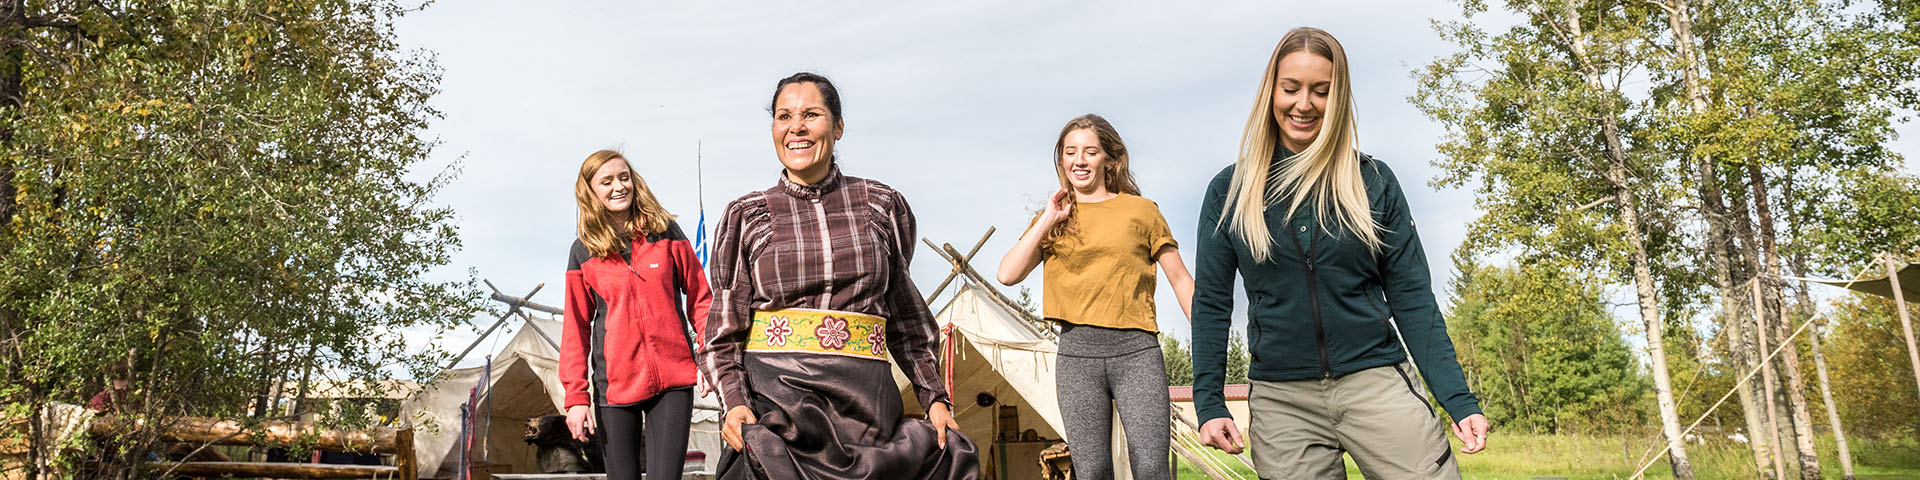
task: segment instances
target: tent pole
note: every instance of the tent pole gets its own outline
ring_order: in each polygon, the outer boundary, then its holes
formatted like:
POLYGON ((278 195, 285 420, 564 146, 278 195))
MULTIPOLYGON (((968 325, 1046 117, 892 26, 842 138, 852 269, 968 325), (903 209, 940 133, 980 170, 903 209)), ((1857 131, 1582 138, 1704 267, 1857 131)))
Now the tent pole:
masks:
POLYGON ((1915 337, 1906 302, 1898 274, 1895 256, 1889 253, 1883 254, 1883 258, 1896 305, 1903 332, 1906 345, 1916 382, 1916 391, 1920 391, 1920 349, 1916 349, 1915 337))

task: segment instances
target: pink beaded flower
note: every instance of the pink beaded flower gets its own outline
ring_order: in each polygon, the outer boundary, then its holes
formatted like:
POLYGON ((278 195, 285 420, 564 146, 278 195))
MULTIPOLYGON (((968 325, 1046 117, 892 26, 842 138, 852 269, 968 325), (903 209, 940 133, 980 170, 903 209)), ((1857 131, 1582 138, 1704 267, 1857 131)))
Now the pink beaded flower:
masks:
POLYGON ((879 328, 873 328, 865 338, 870 344, 871 353, 876 356, 883 356, 885 351, 885 341, 886 337, 883 330, 879 328))
POLYGON ((819 326, 815 328, 814 334, 818 337, 823 348, 838 350, 843 350, 851 336, 848 330, 848 324, 846 320, 826 315, 819 326))

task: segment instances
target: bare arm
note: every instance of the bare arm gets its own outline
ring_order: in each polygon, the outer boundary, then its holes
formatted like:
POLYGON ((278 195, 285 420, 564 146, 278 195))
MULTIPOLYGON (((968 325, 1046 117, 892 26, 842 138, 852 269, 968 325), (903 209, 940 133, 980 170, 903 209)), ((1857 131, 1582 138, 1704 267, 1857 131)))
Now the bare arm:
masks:
POLYGON ((1180 255, 1177 247, 1170 245, 1162 247, 1154 256, 1156 262, 1160 265, 1168 282, 1172 287, 1183 311, 1184 316, 1191 324, 1192 310, 1192 301, 1194 282, 1180 255))
POLYGON ((1071 212, 1071 207, 1064 207, 1060 204, 1068 193, 1064 188, 1052 194, 1044 210, 1011 250, 1004 256, 997 270, 996 279, 1004 285, 1010 286, 1023 281, 1042 260, 1041 245, 1049 230, 1060 221, 1064 220, 1071 212))

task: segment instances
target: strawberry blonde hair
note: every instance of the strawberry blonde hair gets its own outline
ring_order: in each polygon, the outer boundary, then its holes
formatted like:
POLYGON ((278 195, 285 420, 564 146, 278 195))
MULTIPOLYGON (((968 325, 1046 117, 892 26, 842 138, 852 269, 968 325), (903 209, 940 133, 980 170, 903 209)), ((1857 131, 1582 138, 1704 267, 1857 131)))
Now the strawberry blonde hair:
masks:
MULTIPOLYGON (((1096 136, 1106 160, 1101 170, 1105 189, 1111 193, 1140 195, 1140 191, 1130 168, 1130 158, 1126 147, 1116 129, 1104 118, 1095 114, 1087 114, 1072 119, 1062 128, 1053 151, 1053 163, 1061 188, 1071 189, 1068 170, 1063 162, 1065 137, 1072 132, 1083 129, 1092 131, 1096 136)), ((1078 210, 1074 210, 1066 220, 1056 223, 1047 233, 1043 240, 1049 244, 1061 237, 1074 234, 1077 230, 1078 210)), ((1074 195, 1068 194, 1063 201, 1067 207, 1075 206, 1077 202, 1074 195)))
POLYGON ((600 150, 588 156, 582 164, 575 185, 575 193, 578 210, 577 234, 579 239, 595 257, 610 257, 619 253, 634 233, 643 236, 660 234, 667 230, 671 217, 652 193, 642 177, 635 173, 631 176, 634 186, 633 201, 629 207, 628 222, 625 229, 618 228, 609 212, 594 195, 591 184, 594 174, 606 163, 616 159, 627 160, 620 152, 613 150, 600 150))

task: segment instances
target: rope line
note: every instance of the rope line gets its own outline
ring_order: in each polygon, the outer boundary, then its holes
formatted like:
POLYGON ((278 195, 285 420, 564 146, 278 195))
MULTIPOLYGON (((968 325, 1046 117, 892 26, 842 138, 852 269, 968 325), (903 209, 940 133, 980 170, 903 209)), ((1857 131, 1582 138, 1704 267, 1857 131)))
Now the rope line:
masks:
MULTIPOLYGON (((1764 366, 1786 347, 1794 345, 1794 341, 1806 328, 1814 323, 1818 316, 1809 316, 1791 335, 1778 345, 1753 368, 1748 371, 1741 379, 1735 382, 1735 388, 1728 391, 1705 412, 1680 433, 1682 438, 1691 432, 1718 408, 1724 405, 1728 398, 1735 394, 1740 384, 1750 380, 1764 366)), ((1671 447, 1671 441, 1667 445, 1645 461, 1630 478, 1634 479, 1643 478, 1646 470, 1655 462, 1667 454, 1671 447)))

